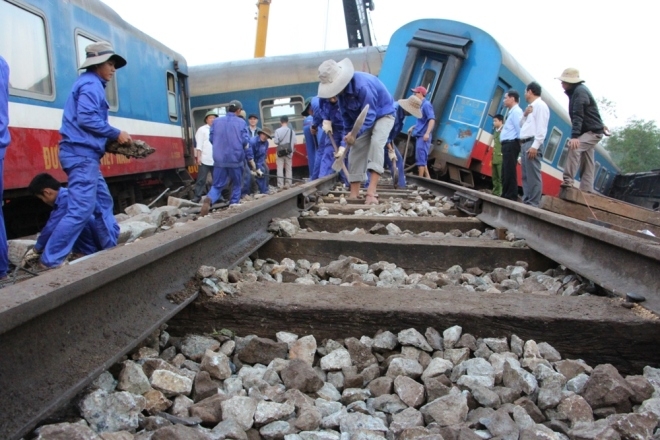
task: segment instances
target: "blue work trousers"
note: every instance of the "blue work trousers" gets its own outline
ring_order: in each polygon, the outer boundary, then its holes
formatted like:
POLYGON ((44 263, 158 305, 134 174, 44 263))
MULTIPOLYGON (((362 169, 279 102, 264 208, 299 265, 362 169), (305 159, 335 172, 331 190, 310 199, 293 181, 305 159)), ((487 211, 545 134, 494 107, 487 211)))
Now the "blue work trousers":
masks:
POLYGON ((315 180, 319 176, 314 174, 315 170, 316 157, 318 146, 319 146, 318 137, 313 135, 311 132, 311 126, 305 126, 303 129, 306 145, 308 167, 310 180, 315 180))
POLYGON ((225 186, 229 184, 231 185, 231 191, 230 204, 238 204, 241 197, 243 166, 229 168, 223 167, 214 167, 213 176, 213 186, 207 195, 211 200, 212 204, 217 202, 221 197, 221 193, 225 186))
POLYGON ((49 267, 57 266, 63 263, 68 254, 72 251, 78 239, 90 220, 93 216, 95 238, 102 249, 116 246, 119 234, 119 227, 113 215, 113 201, 107 185, 101 173, 99 160, 67 153, 60 152, 59 157, 63 169, 68 177, 69 200, 66 214, 55 228, 45 248, 41 258, 42 263, 49 267))
MULTIPOLYGON (((5 276, 7 273, 9 264, 7 236, 6 232, 4 219, 3 210, 2 206, 0 206, 0 278, 5 276)), ((4 173, 4 157, 0 161, 0 201, 2 198, 4 187, 3 181, 4 173)))
POLYGON ((269 194, 269 187, 268 183, 269 175, 269 171, 265 163, 258 164, 256 167, 262 171, 263 175, 262 177, 257 177, 256 180, 259 190, 261 194, 269 194))

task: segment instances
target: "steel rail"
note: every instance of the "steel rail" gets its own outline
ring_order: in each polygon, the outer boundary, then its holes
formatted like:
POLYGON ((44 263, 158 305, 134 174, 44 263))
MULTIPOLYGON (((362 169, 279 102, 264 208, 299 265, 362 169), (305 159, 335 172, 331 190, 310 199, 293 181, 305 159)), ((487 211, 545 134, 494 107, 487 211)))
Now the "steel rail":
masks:
POLYGON ((648 240, 605 228, 589 223, 491 195, 444 182, 407 175, 408 180, 426 188, 439 195, 450 196, 458 192, 478 201, 478 219, 491 226, 505 228, 514 233, 517 237, 524 238, 529 247, 617 295, 625 297, 627 293, 635 293, 643 296, 647 299, 641 305, 660 315, 660 285, 658 281, 660 270, 660 244, 648 240))
POLYGON ((0 409, 0 439, 19 439, 82 390, 96 377, 115 363, 195 298, 196 293, 180 304, 172 304, 166 295, 183 290, 200 265, 213 265, 217 267, 232 267, 255 251, 272 237, 267 228, 271 218, 296 216, 307 206, 307 196, 317 190, 328 191, 335 179, 334 175, 220 213, 214 218, 202 218, 134 243, 102 252, 70 266, 44 273, 33 279, 0 290, 0 409))

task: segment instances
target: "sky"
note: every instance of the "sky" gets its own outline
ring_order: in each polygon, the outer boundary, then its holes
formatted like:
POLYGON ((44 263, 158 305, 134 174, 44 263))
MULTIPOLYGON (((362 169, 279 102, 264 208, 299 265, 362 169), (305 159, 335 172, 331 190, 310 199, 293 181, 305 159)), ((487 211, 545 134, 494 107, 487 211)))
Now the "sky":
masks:
MULTIPOLYGON (((488 32, 549 92, 561 103, 567 105, 568 100, 556 79, 566 67, 576 67, 595 98, 606 98, 614 104, 616 116, 601 110, 605 124, 612 128, 623 126, 631 118, 654 120, 660 126, 660 106, 657 102, 655 50, 660 38, 660 28, 652 2, 637 0, 602 3, 580 0, 531 1, 517 0, 496 1, 474 0, 451 1, 435 0, 374 0, 375 10, 370 13, 374 44, 387 45, 392 34, 405 23, 423 18, 442 18, 465 22, 488 32)), ((190 66, 251 58, 254 52, 256 27, 257 0, 103 0, 125 20, 184 56, 190 66)), ((341 0, 271 0, 266 56, 270 56, 348 48, 341 0)))

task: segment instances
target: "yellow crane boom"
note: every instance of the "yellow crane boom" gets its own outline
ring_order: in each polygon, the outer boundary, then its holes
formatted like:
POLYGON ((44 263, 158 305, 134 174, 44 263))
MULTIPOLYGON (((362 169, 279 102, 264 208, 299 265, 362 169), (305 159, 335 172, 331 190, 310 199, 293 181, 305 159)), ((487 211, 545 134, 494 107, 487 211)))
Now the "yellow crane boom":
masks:
POLYGON ((269 11, 271 0, 258 0, 257 4, 258 11, 256 19, 257 19, 257 26, 255 48, 254 57, 257 58, 264 57, 266 48, 269 11))

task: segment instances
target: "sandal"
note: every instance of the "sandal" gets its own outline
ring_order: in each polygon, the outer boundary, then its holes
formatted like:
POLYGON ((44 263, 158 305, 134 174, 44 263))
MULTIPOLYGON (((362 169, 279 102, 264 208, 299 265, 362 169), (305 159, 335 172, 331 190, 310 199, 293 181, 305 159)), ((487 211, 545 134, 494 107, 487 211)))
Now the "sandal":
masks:
POLYGON ((365 205, 378 205, 379 203, 378 196, 376 195, 367 194, 365 200, 365 205))

